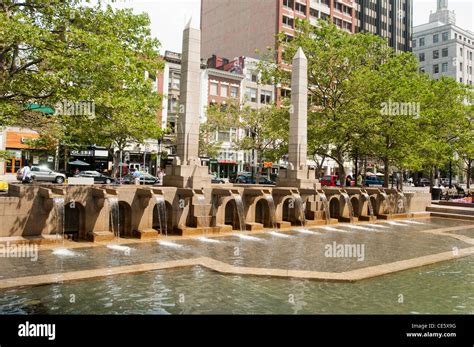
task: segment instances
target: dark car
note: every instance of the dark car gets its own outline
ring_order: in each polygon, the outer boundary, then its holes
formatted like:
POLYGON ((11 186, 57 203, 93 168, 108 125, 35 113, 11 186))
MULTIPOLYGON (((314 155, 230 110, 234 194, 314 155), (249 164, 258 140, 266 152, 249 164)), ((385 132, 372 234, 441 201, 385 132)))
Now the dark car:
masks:
POLYGON ((430 180, 427 178, 423 178, 419 179, 415 185, 417 187, 425 187, 430 185, 430 180))
MULTIPOLYGON (((238 176, 235 183, 242 184, 256 184, 256 178, 251 179, 253 178, 250 176, 238 176)), ((275 182, 265 177, 260 177, 258 180, 258 184, 263 185, 273 185, 276 183, 275 182)))
MULTIPOLYGON (((140 184, 152 185, 160 183, 159 178, 158 178, 147 173, 142 173, 139 178, 140 180, 140 184)), ((121 182, 123 184, 135 184, 135 177, 132 176, 134 175, 129 174, 122 177, 121 182)))
POLYGON ((241 176, 250 177, 251 177, 252 173, 250 172, 244 171, 242 172, 237 172, 239 173, 231 172, 229 175, 229 183, 237 183, 237 181, 241 176))
POLYGON ((94 183, 109 184, 114 183, 115 179, 107 175, 102 174, 96 171, 82 171, 77 174, 73 176, 76 177, 84 177, 93 178, 94 182, 94 183))

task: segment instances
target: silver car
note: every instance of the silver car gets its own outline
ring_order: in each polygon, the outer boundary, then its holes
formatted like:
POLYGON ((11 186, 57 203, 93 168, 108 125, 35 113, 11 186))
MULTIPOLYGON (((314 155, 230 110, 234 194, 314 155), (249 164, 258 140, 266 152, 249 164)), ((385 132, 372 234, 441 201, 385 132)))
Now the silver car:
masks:
MULTIPOLYGON (((33 181, 39 181, 54 182, 60 184, 64 183, 66 177, 64 174, 56 172, 44 166, 31 166, 31 177, 33 181)), ((17 173, 17 180, 22 181, 21 169, 17 173)))

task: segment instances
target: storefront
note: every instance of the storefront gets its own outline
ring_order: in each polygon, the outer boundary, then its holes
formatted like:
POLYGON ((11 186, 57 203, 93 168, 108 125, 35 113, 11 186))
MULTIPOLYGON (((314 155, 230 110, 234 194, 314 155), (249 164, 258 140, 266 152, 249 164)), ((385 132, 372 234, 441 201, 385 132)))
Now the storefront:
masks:
POLYGON ((32 130, 16 128, 9 128, 4 132, 5 142, 5 150, 12 154, 9 159, 7 158, 3 166, 3 170, 0 174, 13 174, 27 165, 42 166, 46 166, 52 169, 54 168, 54 154, 50 151, 32 147, 31 142, 39 138, 39 134, 32 130))
POLYGON ((222 160, 214 161, 210 160, 211 168, 211 173, 215 173, 218 178, 229 178, 232 173, 237 173, 238 171, 238 166, 237 161, 231 160, 222 160))
POLYGON ((70 153, 70 157, 74 159, 71 160, 80 160, 85 162, 90 165, 86 170, 94 170, 102 173, 111 170, 113 158, 105 147, 91 146, 87 149, 79 150, 72 150, 70 153))

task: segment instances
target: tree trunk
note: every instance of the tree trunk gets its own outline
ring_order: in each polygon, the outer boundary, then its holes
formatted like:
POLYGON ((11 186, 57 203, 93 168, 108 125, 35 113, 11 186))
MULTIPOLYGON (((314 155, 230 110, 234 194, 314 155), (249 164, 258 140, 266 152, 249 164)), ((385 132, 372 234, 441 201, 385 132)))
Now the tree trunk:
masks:
POLYGON ((346 175, 344 166, 344 162, 343 155, 339 153, 338 153, 337 157, 338 163, 339 177, 340 187, 345 186, 345 181, 346 175))
POLYGON ((389 162, 388 158, 383 158, 384 168, 384 187, 387 188, 388 188, 389 184, 389 162))

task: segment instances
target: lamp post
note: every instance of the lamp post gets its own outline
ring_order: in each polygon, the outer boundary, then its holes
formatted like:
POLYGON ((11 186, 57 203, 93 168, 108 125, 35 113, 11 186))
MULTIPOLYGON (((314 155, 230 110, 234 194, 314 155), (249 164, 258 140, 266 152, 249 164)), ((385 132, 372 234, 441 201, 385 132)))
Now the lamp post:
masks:
POLYGON ((158 168, 161 168, 161 151, 162 137, 161 137, 159 138, 158 139, 158 145, 157 162, 157 166, 156 170, 158 173, 158 168))

